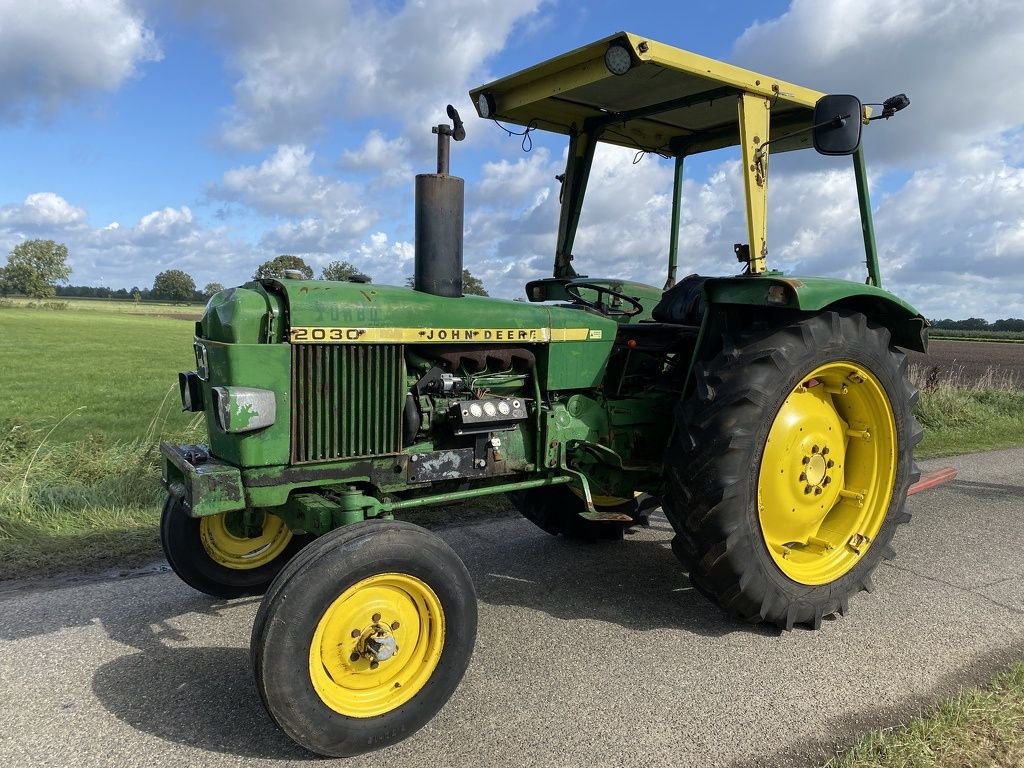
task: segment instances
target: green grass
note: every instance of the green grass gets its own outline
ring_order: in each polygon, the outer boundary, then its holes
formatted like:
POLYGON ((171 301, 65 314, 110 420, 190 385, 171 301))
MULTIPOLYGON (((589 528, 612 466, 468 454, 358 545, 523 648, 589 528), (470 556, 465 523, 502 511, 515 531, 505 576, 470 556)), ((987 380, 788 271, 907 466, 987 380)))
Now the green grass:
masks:
POLYGON ((1018 389, 1011 378, 997 376, 991 369, 977 380, 967 382, 959 373, 952 373, 942 380, 930 380, 926 368, 910 366, 910 379, 920 390, 920 398, 914 414, 925 430, 925 436, 915 453, 920 459, 1014 447, 1024 445, 1024 390, 1018 389))
MULTIPOLYGON (((143 437, 164 401, 178 403, 177 371, 195 368, 191 342, 195 324, 185 320, 92 311, 51 311, 18 307, 0 309, 0 355, 5 373, 5 409, 0 417, 32 429, 48 428, 63 419, 48 440, 55 442, 79 441, 98 434, 108 441, 132 441, 143 437)), ((190 418, 175 408, 163 408, 161 430, 182 430, 190 418)))
POLYGON ((1017 664, 1008 671, 997 676, 984 688, 969 690, 947 700, 931 713, 897 728, 871 732, 855 746, 827 762, 824 768, 1018 768, 1024 764, 1024 664, 1017 664))
POLYGON ((204 305, 200 304, 150 300, 135 302, 131 300, 123 300, 81 297, 62 297, 58 296, 50 299, 36 300, 23 297, 9 297, 0 299, 0 308, 18 308, 52 310, 75 312, 80 311, 98 312, 107 314, 178 315, 194 315, 194 319, 199 319, 204 305))

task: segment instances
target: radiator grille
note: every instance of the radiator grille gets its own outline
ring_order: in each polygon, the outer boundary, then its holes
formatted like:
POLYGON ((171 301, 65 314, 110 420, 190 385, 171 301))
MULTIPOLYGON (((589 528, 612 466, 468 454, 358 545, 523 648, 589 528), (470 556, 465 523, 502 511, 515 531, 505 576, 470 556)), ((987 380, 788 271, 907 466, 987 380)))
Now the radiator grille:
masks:
POLYGON ((401 416, 405 398, 405 374, 402 345, 292 345, 291 443, 293 463, 305 463, 357 457, 393 454, 401 450, 401 416))

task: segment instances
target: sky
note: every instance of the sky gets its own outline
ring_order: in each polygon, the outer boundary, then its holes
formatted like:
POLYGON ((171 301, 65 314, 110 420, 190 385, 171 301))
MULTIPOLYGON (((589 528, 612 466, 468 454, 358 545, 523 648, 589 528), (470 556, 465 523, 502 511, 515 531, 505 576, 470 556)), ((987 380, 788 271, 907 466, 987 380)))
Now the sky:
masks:
MULTIPOLYGON (((733 0, 571 3, 564 0, 225 0, 0 0, 0 257, 24 239, 49 238, 68 245, 73 284, 148 288, 161 270, 184 269, 198 283, 242 284, 261 262, 282 253, 299 254, 318 271, 333 260, 348 260, 380 283, 401 285, 413 269, 413 176, 434 171, 435 139, 430 132, 452 102, 466 121, 467 139, 452 146, 452 172, 466 179, 465 263, 494 296, 518 297, 526 280, 550 275, 558 214, 558 174, 564 169, 565 137, 533 133, 532 149, 476 115, 466 93, 474 87, 624 29, 823 91, 856 94, 869 103, 905 91, 912 105, 892 120, 874 122, 863 132, 884 284, 930 318, 1024 317, 1024 21, 1017 0, 733 0)), ((670 160, 603 147, 596 159, 574 251, 580 273, 663 284, 668 247, 672 172, 670 160)), ((773 157, 770 174, 769 266, 789 273, 864 279, 863 250, 850 161, 803 152, 773 157)), ((724 151, 687 160, 680 242, 680 274, 736 274, 732 244, 746 239, 738 156, 724 151)))

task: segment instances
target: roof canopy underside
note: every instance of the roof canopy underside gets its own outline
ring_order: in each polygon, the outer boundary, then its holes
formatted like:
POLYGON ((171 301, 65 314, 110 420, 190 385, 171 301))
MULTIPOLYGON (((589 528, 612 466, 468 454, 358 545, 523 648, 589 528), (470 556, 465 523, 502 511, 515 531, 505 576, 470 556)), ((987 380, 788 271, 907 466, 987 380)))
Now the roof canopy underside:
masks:
MULTIPOLYGON (((483 92, 493 99, 496 120, 566 134, 579 132, 598 125, 603 126, 600 141, 663 154, 689 154, 739 144, 737 98, 744 92, 765 97, 771 109, 771 136, 775 138, 810 126, 814 105, 821 93, 627 33, 621 33, 470 91, 479 114, 478 96, 483 92), (625 75, 613 75, 604 64, 604 53, 611 42, 628 48, 634 64, 625 75)), ((811 145, 809 132, 772 146, 772 152, 811 145)))

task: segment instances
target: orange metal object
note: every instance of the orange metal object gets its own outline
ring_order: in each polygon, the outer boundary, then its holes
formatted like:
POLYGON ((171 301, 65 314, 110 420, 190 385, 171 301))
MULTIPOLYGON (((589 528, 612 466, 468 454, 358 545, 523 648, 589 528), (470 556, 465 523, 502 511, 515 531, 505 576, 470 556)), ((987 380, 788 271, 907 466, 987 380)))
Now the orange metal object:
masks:
POLYGON ((919 481, 913 484, 909 489, 907 495, 910 496, 921 492, 930 490, 954 480, 958 472, 957 468, 947 467, 927 474, 922 476, 919 481))

